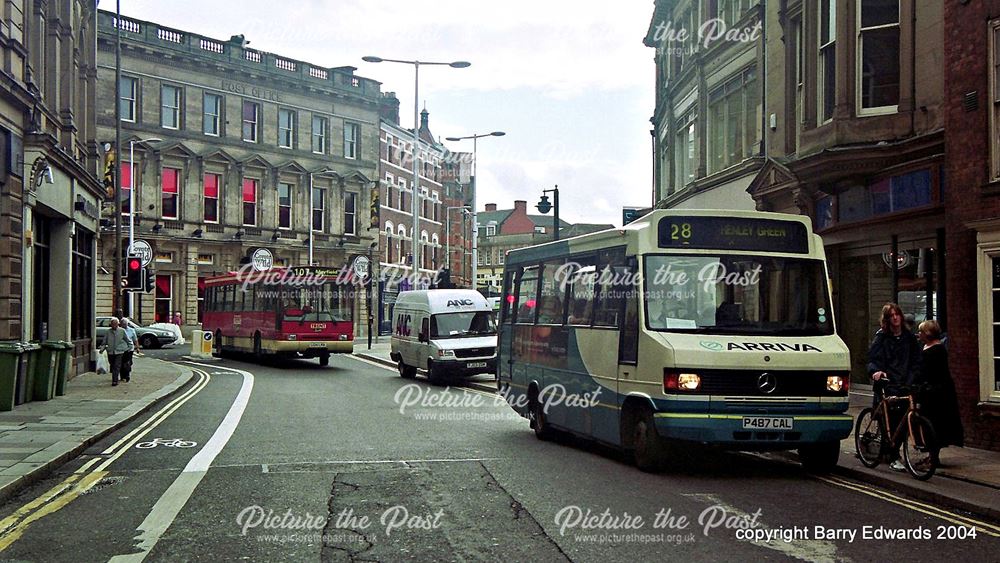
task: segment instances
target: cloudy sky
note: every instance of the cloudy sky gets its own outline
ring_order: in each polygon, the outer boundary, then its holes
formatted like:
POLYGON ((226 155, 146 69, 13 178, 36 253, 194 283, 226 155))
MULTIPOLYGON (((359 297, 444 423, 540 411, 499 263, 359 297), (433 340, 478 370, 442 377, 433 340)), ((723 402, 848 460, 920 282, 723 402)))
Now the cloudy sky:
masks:
MULTIPOLYGON (((242 33, 254 48, 328 67, 357 66, 359 74, 382 82, 382 91, 394 91, 401 102, 401 125, 412 125, 413 69, 410 65, 364 63, 361 56, 433 61, 470 60, 470 68, 422 67, 419 98, 430 113, 431 131, 440 138, 503 130, 508 136, 479 140, 479 208, 490 202, 509 209, 517 198, 536 203, 543 188, 560 187, 561 217, 570 222, 620 223, 622 206, 650 206, 652 173, 649 117, 653 111, 653 51, 641 44, 652 14, 653 0, 508 0, 501 2, 458 0, 121 0, 122 14, 223 40, 242 33)), ((445 144, 455 151, 472 151, 471 141, 445 144)), ((114 11, 114 2, 103 0, 99 8, 114 11)))

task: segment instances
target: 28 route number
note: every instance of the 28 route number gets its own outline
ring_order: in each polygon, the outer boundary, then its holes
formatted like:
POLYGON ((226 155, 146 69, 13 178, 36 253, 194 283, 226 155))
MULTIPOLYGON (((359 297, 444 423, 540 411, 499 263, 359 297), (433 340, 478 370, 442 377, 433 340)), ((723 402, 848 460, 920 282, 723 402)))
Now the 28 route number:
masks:
POLYGON ((683 223, 679 224, 671 224, 671 240, 683 241, 687 241, 691 238, 692 230, 690 223, 683 223))

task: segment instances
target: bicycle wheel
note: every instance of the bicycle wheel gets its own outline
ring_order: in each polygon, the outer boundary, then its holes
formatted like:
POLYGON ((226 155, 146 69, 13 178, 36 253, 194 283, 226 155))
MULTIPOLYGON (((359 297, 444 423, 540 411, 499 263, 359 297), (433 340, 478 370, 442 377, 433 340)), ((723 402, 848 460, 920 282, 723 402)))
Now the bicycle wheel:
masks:
POLYGON ((875 417, 873 408, 865 408, 859 413, 855 429, 855 443, 858 456, 863 465, 869 468, 873 468, 880 464, 884 444, 888 442, 881 418, 875 417))
POLYGON ((918 414, 913 414, 910 423, 910 431, 903 446, 903 453, 904 463, 909 473, 918 480, 928 480, 937 469, 939 448, 933 426, 928 419, 918 414))

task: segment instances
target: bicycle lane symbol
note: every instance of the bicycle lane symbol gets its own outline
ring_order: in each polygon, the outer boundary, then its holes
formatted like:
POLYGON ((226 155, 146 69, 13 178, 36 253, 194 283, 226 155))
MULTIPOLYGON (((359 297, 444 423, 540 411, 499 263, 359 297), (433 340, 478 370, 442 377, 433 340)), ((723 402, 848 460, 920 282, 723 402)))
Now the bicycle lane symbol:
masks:
POLYGON ((155 438, 152 441, 140 442, 134 446, 138 449, 146 449, 155 448, 160 445, 172 448, 189 448, 197 446, 197 442, 183 440, 176 438, 171 439, 155 438))

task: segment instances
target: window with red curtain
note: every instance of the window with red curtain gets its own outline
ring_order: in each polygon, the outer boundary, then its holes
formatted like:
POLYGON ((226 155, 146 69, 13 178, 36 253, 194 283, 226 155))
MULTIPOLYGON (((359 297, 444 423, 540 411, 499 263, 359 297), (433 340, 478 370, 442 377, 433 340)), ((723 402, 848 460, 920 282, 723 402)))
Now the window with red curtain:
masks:
POLYGON ((204 180, 204 220, 207 222, 218 223, 219 219, 219 210, 218 206, 219 196, 220 174, 206 174, 204 180))
POLYGON ((162 217, 165 219, 178 219, 179 185, 179 170, 165 167, 162 171, 161 190, 161 203, 162 217))
POLYGON ((257 181, 254 179, 244 179, 242 187, 243 215, 243 225, 250 226, 256 226, 257 181))
POLYGON ((131 172, 130 163, 126 162, 121 162, 121 190, 122 204, 121 208, 123 214, 127 214, 131 213, 129 194, 129 190, 131 189, 131 172))

